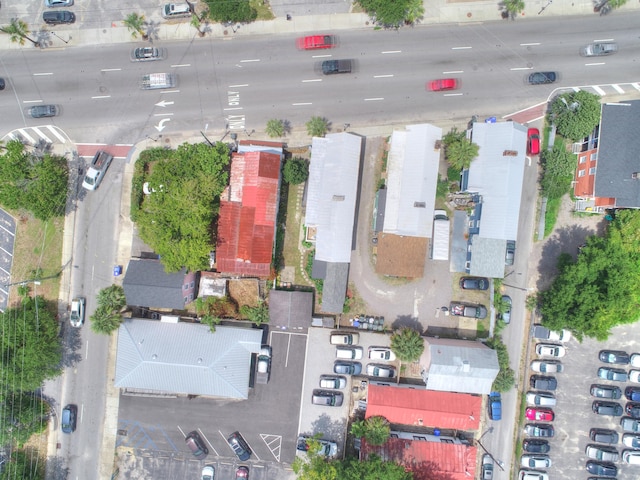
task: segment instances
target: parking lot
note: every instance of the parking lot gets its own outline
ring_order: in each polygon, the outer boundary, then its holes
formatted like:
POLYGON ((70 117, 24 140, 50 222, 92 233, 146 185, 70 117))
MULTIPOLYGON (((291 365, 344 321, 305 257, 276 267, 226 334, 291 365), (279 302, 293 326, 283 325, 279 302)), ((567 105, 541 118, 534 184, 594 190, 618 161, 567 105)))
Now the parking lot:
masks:
MULTIPOLYGON (((556 391, 557 404, 553 409, 556 416, 554 421, 555 435, 549 442, 551 446, 550 456, 554 465, 547 470, 551 478, 579 479, 597 475, 588 473, 585 466, 588 459, 585 454, 586 445, 596 443, 589 439, 590 428, 612 429, 618 433, 619 441, 615 446, 621 459, 614 464, 618 467, 617 480, 634 480, 640 477, 640 466, 631 466, 621 460, 623 450, 628 449, 622 443, 623 430, 620 425, 621 416, 604 416, 592 412, 592 404, 594 400, 613 401, 610 399, 597 399, 590 395, 591 384, 612 385, 620 387, 623 392, 626 387, 631 385, 640 386, 630 382, 615 382, 598 378, 597 372, 600 367, 608 366, 629 371, 632 367, 623 365, 611 365, 600 362, 597 354, 604 349, 623 350, 630 354, 640 352, 640 331, 632 325, 615 328, 610 338, 604 342, 586 339, 581 343, 574 339, 566 344, 567 354, 561 360, 565 368, 565 372, 554 374, 559 384, 556 391)), ((628 401, 623 395, 621 399, 614 401, 624 407, 628 401)), ((534 349, 535 342, 531 344, 531 359, 535 358, 534 349)))
MULTIPOLYGON (((206 398, 163 398, 120 395, 117 446, 125 448, 135 457, 145 460, 143 469, 149 474, 143 478, 198 478, 186 472, 197 471, 205 464, 217 464, 222 471, 234 472, 237 464, 248 464, 251 469, 251 478, 277 479, 282 477, 284 470, 278 463, 291 463, 295 457, 298 417, 307 336, 303 335, 274 332, 268 337, 273 350, 271 378, 267 385, 255 385, 246 401, 219 400, 206 398), (184 442, 184 436, 192 430, 198 430, 210 451, 209 456, 202 462, 196 461, 189 453, 184 442), (240 431, 253 451, 251 459, 247 462, 239 462, 225 440, 234 431, 240 431)), ((231 474, 222 474, 219 478, 233 478, 231 474)))

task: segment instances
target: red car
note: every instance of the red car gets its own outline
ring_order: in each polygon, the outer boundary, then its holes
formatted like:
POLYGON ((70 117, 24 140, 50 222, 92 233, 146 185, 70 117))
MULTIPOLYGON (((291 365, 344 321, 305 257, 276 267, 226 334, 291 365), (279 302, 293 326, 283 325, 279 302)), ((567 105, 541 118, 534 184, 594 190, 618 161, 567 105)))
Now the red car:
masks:
POLYGON ((526 408, 526 418, 530 420, 541 421, 554 421, 554 414, 551 409, 543 408, 526 408))
POLYGON ((540 133, 538 129, 534 128, 529 128, 527 134, 527 155, 538 155, 540 152, 540 133))
POLYGON ((236 480, 239 479, 245 479, 245 480, 249 478, 249 471, 248 467, 244 466, 238 466, 236 472, 236 480))
POLYGON ((451 78, 447 79, 439 79, 431 81, 427 84, 427 88, 431 91, 441 91, 454 90, 458 88, 458 80, 451 78))
POLYGON ((333 48, 337 46, 337 37, 333 35, 314 35, 302 37, 297 39, 297 47, 300 49, 307 50, 324 49, 333 48))

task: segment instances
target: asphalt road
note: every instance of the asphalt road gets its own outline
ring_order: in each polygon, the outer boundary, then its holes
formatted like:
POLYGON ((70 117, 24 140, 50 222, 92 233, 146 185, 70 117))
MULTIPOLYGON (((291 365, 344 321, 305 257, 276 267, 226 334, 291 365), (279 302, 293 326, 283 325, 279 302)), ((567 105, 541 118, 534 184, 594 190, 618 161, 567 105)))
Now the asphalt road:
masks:
POLYGON ((158 133, 154 127, 166 117, 164 133, 207 128, 218 131, 262 129, 273 116, 289 120, 294 127, 301 127, 313 115, 324 116, 337 126, 350 122, 352 126, 467 118, 473 113, 499 116, 546 99, 555 88, 614 84, 636 90, 625 83, 637 82, 638 40, 636 26, 640 20, 640 12, 619 17, 551 18, 538 22, 481 25, 416 27, 398 32, 380 31, 341 32, 339 48, 322 51, 296 51, 293 35, 225 39, 197 38, 190 42, 170 42, 159 45, 168 48, 168 59, 158 62, 130 63, 130 46, 71 47, 53 51, 5 51, 0 53, 0 69, 11 85, 0 97, 0 106, 6 114, 0 121, 0 131, 44 122, 25 117, 25 109, 38 102, 60 104, 63 113, 52 122, 66 131, 75 142, 129 143, 158 133), (169 92, 139 90, 138 83, 144 73, 177 72, 180 84, 169 92), (354 58, 358 64, 355 74, 324 77, 313 71, 317 63, 326 58, 354 58), (619 43, 619 53, 611 57, 586 59, 578 55, 579 47, 598 39, 610 39, 619 43), (425 92, 425 81, 443 77, 458 77, 462 88, 450 93, 425 92), (524 79, 532 71, 558 70, 561 79, 555 85, 529 86, 524 79), (162 100, 173 103, 157 107, 162 100))

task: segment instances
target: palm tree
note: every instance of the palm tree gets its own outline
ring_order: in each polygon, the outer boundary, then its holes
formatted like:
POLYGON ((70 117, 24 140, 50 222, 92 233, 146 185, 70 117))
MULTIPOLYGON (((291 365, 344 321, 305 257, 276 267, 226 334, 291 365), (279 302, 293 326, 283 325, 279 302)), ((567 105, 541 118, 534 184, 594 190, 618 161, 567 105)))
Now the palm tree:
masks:
POLYGON ((285 131, 284 124, 283 120, 277 119, 269 119, 266 125, 266 132, 269 137, 274 138, 280 137, 284 136, 285 131))
POLYGON ((98 334, 110 335, 114 331, 118 329, 123 320, 122 316, 101 306, 98 307, 98 308, 90 318, 92 331, 98 334))
POLYGON ((120 312, 126 305, 126 298, 123 287, 114 284, 99 291, 97 298, 98 308, 103 308, 111 312, 120 312))
POLYGON ((24 45, 26 39, 32 42, 35 46, 39 46, 39 42, 32 39, 28 36, 29 32, 27 24, 21 20, 16 18, 12 18, 9 25, 7 26, 0 27, 0 31, 9 35, 11 42, 15 43, 19 43, 20 45, 24 45))
POLYGON ((523 0, 503 0, 502 6, 506 15, 504 18, 508 18, 515 19, 518 14, 524 10, 525 4, 523 0))
POLYGON ((424 4, 422 0, 411 0, 407 6, 407 11, 405 15, 405 21, 409 24, 413 24, 424 18, 424 14, 425 12, 424 8, 424 4))
POLYGON ((447 161, 451 166, 461 170, 469 168, 472 160, 478 156, 479 150, 479 146, 464 138, 447 146, 445 152, 447 161))
POLYGON ((138 34, 144 39, 148 38, 144 30, 145 23, 145 19, 144 15, 140 15, 136 13, 132 13, 127 16, 123 22, 126 27, 131 31, 131 34, 134 39, 137 38, 138 34))
POLYGON ((412 362, 418 360, 424 351, 424 341, 419 332, 409 327, 405 327, 397 331, 391 335, 391 349, 401 361, 408 362, 412 362))
POLYGON ((314 116, 306 123, 307 131, 310 136, 320 137, 324 137, 324 136, 330 128, 329 123, 327 119, 322 117, 314 116))

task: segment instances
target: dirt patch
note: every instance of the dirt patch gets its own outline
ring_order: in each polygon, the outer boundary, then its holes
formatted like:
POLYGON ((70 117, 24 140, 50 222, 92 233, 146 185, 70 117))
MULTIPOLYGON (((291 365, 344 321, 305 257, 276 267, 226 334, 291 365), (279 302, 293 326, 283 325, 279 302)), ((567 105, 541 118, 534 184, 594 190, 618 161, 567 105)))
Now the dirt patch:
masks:
POLYGON ((257 307, 259 300, 259 287, 257 279, 237 279, 235 280, 229 280, 228 289, 229 295, 237 304, 239 308, 245 305, 251 307, 257 307))

